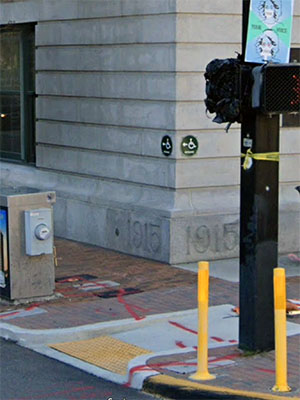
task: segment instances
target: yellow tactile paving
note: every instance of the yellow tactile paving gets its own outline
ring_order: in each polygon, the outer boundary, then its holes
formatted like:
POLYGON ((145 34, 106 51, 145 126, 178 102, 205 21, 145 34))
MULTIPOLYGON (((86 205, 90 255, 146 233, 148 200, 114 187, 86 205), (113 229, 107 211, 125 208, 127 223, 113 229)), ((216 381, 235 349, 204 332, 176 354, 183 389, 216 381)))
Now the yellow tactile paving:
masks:
POLYGON ((103 336, 97 338, 74 342, 69 342, 53 344, 50 344, 49 347, 81 360, 97 366, 122 375, 126 375, 127 371, 127 367, 130 360, 138 356, 146 354, 151 354, 151 352, 137 346, 129 344, 109 336, 103 336))

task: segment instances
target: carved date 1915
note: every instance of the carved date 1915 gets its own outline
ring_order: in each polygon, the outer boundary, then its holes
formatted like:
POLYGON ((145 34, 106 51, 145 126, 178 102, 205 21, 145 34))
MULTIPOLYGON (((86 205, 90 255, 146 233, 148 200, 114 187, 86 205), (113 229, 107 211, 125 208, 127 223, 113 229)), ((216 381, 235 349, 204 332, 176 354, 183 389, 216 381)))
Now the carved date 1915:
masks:
POLYGON ((141 249, 146 252, 155 254, 160 253, 161 249, 161 225, 146 222, 142 222, 135 220, 137 221, 129 221, 130 242, 132 246, 137 249, 141 249))
POLYGON ((186 229, 186 241, 187 249, 186 254, 188 255, 195 251, 201 254, 206 252, 210 250, 215 252, 228 251, 234 250, 239 242, 238 225, 237 221, 233 223, 218 224, 213 226, 201 225, 196 227, 188 226, 186 229))

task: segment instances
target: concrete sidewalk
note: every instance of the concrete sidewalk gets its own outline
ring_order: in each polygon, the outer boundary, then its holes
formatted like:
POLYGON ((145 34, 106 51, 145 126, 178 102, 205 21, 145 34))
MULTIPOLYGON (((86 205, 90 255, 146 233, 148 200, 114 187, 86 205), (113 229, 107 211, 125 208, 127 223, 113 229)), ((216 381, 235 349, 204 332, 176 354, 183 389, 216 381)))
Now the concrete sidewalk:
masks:
MULTIPOLYGON (((0 332, 2 337, 14 340, 22 345, 103 378, 129 386, 174 399, 225 398, 236 399, 254 398, 261 399, 300 398, 300 316, 288 317, 288 382, 292 389, 290 393, 275 393, 270 390, 275 383, 275 371, 274 352, 252 355, 242 353, 238 348, 238 317, 232 310, 238 303, 238 260, 226 260, 211 262, 209 326, 209 370, 217 376, 214 380, 201 383, 192 381, 189 376, 196 371, 197 345, 197 264, 175 267, 102 249, 97 247, 56 238, 58 265, 56 269, 56 296, 48 301, 19 305, 0 303, 0 332)), ((285 256, 280 258, 280 265, 287 269, 287 297, 297 301, 300 297, 300 265, 297 260, 285 256)))

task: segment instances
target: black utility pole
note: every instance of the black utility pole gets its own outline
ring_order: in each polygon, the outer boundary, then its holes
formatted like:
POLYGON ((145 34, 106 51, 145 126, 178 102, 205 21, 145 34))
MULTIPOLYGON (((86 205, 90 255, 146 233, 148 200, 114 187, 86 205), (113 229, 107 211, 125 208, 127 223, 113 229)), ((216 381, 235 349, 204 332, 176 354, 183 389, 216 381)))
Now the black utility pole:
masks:
MULTIPOLYGON (((274 349, 274 316, 273 293, 273 269, 278 266, 278 179, 279 161, 267 161, 251 159, 253 165, 246 169, 241 168, 241 201, 240 224, 240 318, 239 347, 244 350, 257 351, 266 351, 274 349)), ((242 115, 241 140, 241 153, 245 154, 250 147, 253 154, 279 152, 279 115, 270 116, 251 109, 242 115)), ((249 12, 250 0, 243 0, 243 36, 242 40, 243 50, 242 58, 244 62, 249 12)), ((245 160, 241 158, 242 166, 245 160)))

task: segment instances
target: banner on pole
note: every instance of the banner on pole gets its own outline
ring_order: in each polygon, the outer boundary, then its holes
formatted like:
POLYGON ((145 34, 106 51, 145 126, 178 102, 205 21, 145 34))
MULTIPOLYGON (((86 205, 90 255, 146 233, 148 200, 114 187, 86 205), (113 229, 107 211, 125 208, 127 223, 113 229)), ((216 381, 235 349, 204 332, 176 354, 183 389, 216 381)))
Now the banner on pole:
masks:
POLYGON ((270 62, 277 63, 288 63, 289 59, 291 39, 294 0, 251 0, 250 7, 245 58, 245 62, 261 63, 261 64, 270 62))

